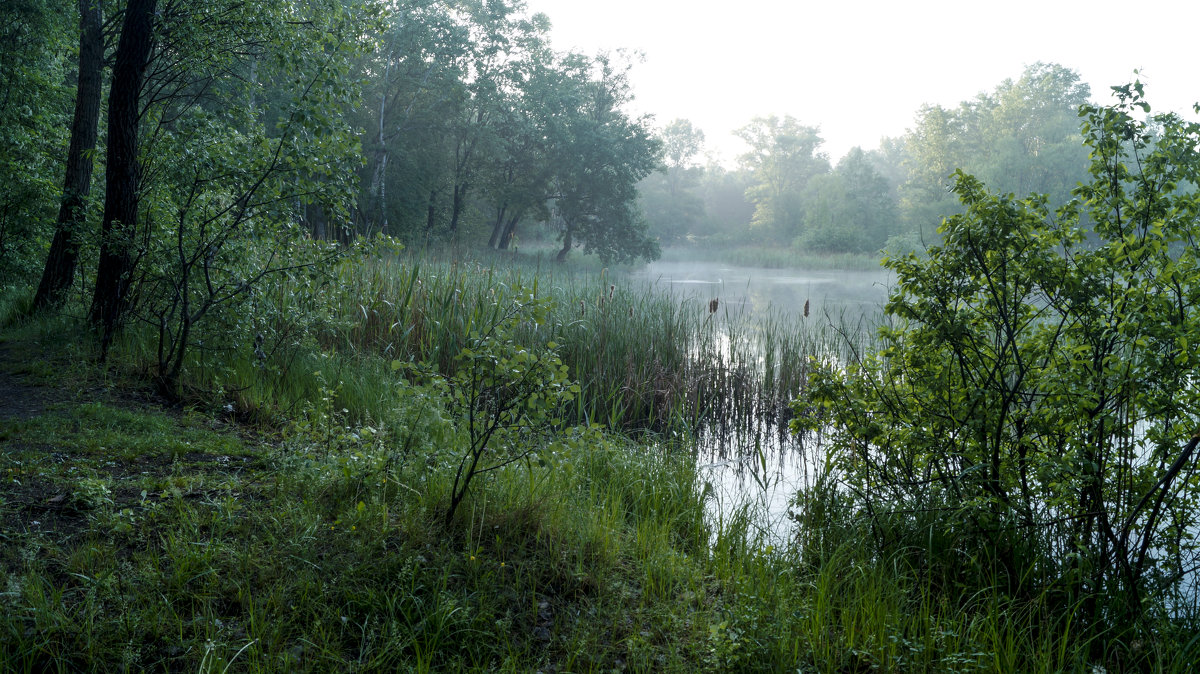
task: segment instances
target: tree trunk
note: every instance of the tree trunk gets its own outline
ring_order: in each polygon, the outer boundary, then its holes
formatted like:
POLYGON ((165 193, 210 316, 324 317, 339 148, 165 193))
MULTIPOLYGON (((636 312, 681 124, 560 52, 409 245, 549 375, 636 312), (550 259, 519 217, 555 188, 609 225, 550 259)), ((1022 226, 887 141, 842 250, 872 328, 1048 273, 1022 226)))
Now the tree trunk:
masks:
POLYGON ((106 190, 97 277, 89 318, 102 331, 101 358, 105 357, 112 338, 121 323, 126 304, 133 267, 140 183, 138 153, 139 94, 151 51, 153 20, 157 0, 129 0, 115 57, 109 99, 106 168, 106 190))
POLYGON ((563 241, 563 248, 558 253, 556 257, 556 262, 564 262, 573 245, 571 228, 569 226, 564 234, 563 241))
MULTIPOLYGON (((377 195, 377 210, 380 230, 385 236, 389 233, 387 208, 386 181, 386 173, 389 157, 385 134, 388 96, 386 90, 380 96, 379 114, 377 134, 377 158, 376 171, 373 179, 372 192, 377 195)), ((390 81, 390 76, 393 60, 388 58, 383 80, 385 84, 390 81)))
POLYGON ((102 28, 103 18, 98 0, 79 0, 80 22, 80 42, 78 80, 73 121, 67 159, 62 200, 55 233, 33 304, 34 311, 61 304, 73 283, 78 260, 78 234, 84 219, 94 164, 92 156, 97 140, 104 51, 102 28))
POLYGON ((463 208, 468 190, 468 183, 464 183, 454 185, 451 216, 449 230, 452 236, 456 235, 459 221, 463 208))
POLYGON ((518 213, 511 216, 505 226, 501 237, 499 249, 503 250, 508 250, 514 238, 517 225, 521 217, 520 211, 518 213))
POLYGON ((312 238, 318 241, 325 241, 330 238, 328 233, 323 209, 317 206, 313 205, 311 210, 309 205, 305 205, 304 210, 305 218, 309 225, 312 238))
POLYGON ((501 247, 500 243, 505 224, 504 216, 508 206, 504 205, 496 208, 496 216, 489 241, 489 248, 500 249, 501 247))
POLYGON ((431 234, 435 226, 436 218, 436 190, 431 190, 429 197, 427 211, 426 234, 427 236, 431 234))

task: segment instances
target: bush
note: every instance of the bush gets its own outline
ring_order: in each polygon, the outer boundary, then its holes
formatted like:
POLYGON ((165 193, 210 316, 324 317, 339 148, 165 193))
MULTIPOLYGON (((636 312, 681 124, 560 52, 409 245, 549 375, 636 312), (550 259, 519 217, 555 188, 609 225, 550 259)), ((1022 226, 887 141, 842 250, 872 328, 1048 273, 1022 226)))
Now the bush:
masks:
MULTIPOLYGON (((1155 618, 1180 619, 1197 600, 1193 573, 1200 556, 1193 532, 1200 486, 1193 478, 1200 420, 1200 395, 1193 378, 1200 356, 1190 345, 1200 339, 1200 257, 1192 243, 1200 234, 1200 198, 1191 187, 1200 175, 1200 126, 1166 114, 1144 123, 1133 118, 1134 109, 1146 109, 1140 84, 1115 88, 1121 102, 1111 107, 1085 107, 1083 128, 1092 153, 1092 183, 1077 188, 1075 200, 1052 213, 1044 198, 991 195, 979 181, 958 171, 954 189, 967 211, 943 221, 941 246, 885 261, 898 277, 886 308, 890 320, 880 333, 883 348, 854 364, 825 363, 813 377, 804 400, 796 402, 796 430, 828 428, 832 478, 839 480, 855 514, 868 523, 877 554, 902 552, 935 577, 995 586, 1012 597, 1049 598, 1077 613, 1077 628, 1096 634, 1124 626, 1151 640, 1155 618)), ((816 492, 800 499, 828 498, 816 492)))

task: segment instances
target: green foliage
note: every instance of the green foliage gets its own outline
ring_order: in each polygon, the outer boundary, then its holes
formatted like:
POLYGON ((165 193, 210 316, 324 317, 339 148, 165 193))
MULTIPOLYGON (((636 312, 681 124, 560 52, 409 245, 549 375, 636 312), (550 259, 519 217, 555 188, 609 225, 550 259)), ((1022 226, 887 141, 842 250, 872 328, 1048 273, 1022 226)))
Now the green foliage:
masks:
POLYGON ((77 44, 78 15, 73 2, 50 0, 15 0, 5 3, 0 21, 0 136, 0 287, 20 284, 37 272, 44 252, 40 246, 51 231, 58 205, 71 116, 72 90, 67 84, 77 44))
POLYGON ((880 250, 887 238, 897 230, 897 215, 889 184, 872 166, 866 154, 859 148, 853 148, 838 164, 833 173, 813 178, 805 192, 807 205, 803 233, 796 243, 799 249, 816 252, 874 252, 880 250))
MULTIPOLYGON (((1002 81, 995 89, 953 107, 925 106, 916 112, 911 130, 901 137, 881 139, 879 147, 866 153, 855 147, 832 168, 820 149, 819 130, 785 117, 757 118, 736 133, 750 146, 737 172, 713 166, 672 169, 643 183, 643 204, 653 228, 666 244, 705 244, 723 253, 747 245, 790 247, 801 253, 876 252, 894 235, 934 238, 932 227, 946 214, 959 212, 959 204, 949 189, 948 178, 959 167, 1001 192, 1046 194, 1055 206, 1069 200, 1076 184, 1087 179, 1087 152, 1077 122, 1077 109, 1091 94, 1076 72, 1057 64, 1036 63, 1026 68, 1019 78, 1002 81), (692 196, 692 190, 702 196, 702 209, 692 196)), ((686 133, 678 138, 679 147, 688 147, 686 133)), ((663 135, 669 144, 676 129, 663 135)))
MULTIPOLYGON (((19 387, 10 372, 29 372, 38 382, 70 385, 71 400, 27 420, 0 419, 0 521, 4 523, 0 565, 0 662, 20 670, 164 669, 271 672, 346 670, 653 671, 1094 671, 1189 671, 1197 655, 1189 622, 1156 618, 1153 641, 1117 631, 1082 637, 1054 592, 1014 599, 994 590, 996 577, 951 596, 908 547, 883 555, 871 542, 870 523, 847 493, 799 511, 808 538, 802 550, 767 542, 750 509, 716 512, 689 453, 659 444, 636 444, 593 426, 496 431, 479 466, 529 453, 474 480, 451 524, 444 522, 456 470, 473 445, 467 419, 472 380, 498 394, 477 398, 478 428, 486 432, 495 401, 516 384, 559 379, 563 370, 533 339, 557 328, 561 315, 525 294, 505 295, 500 272, 463 274, 480 282, 469 286, 449 267, 426 262, 419 273, 391 274, 391 255, 369 266, 340 262, 336 282, 318 275, 274 276, 252 295, 261 310, 271 289, 280 305, 258 315, 277 324, 271 338, 303 345, 284 359, 272 354, 257 368, 265 378, 307 376, 318 383, 287 409, 295 422, 279 437, 229 425, 226 407, 206 402, 212 413, 148 407, 143 396, 121 391, 114 371, 55 348, 70 327, 60 317, 39 317, 4 335, 0 361, 30 352, 32 364, 0 362, 0 384, 19 387), (345 335, 400 343, 437 321, 481 335, 499 321, 490 344, 443 333, 450 374, 404 365, 405 380, 345 335), (288 331, 286 319, 313 331, 307 338, 288 331), (409 313, 386 315, 385 297, 409 313), (407 295, 435 295, 409 305, 407 295)), ((593 298, 580 322, 597 332, 625 330, 670 307, 622 288, 598 301, 595 284, 579 282, 576 295, 593 298)), ((675 322, 628 339, 643 351, 666 352, 675 322)), ((558 276, 539 285, 562 294, 571 281, 558 276)), ((537 402, 534 416, 551 423, 557 413, 537 402)))
POLYGON ((1052 212, 1044 195, 1022 199, 990 194, 977 179, 958 171, 954 188, 966 211, 943 221, 942 242, 923 257, 912 255, 884 260, 898 277, 886 309, 891 322, 879 332, 884 347, 856 363, 825 363, 812 378, 806 397, 796 403, 796 428, 827 429, 831 479, 841 484, 855 514, 866 519, 878 553, 898 552, 912 559, 948 591, 994 583, 1013 597, 1042 596, 1075 618, 1074 629, 1092 637, 1120 627, 1139 639, 1155 639, 1148 625, 1161 616, 1186 614, 1197 602, 1190 572, 1200 555, 1192 529, 1198 500, 1194 472, 1200 402, 1192 377, 1193 344, 1200 329, 1200 270, 1191 243, 1200 232, 1194 181, 1200 168, 1200 126, 1167 114, 1141 123, 1131 113, 1146 109, 1140 84, 1116 88, 1119 102, 1108 108, 1083 107, 1084 132, 1092 152, 1092 182, 1077 189, 1075 200, 1052 212))
POLYGON ((793 237, 801 231, 805 214, 802 193, 812 178, 829 171, 829 161, 818 149, 823 142, 816 127, 804 126, 788 115, 781 119, 771 116, 764 118, 757 118, 736 133, 749 145, 750 150, 740 158, 743 166, 752 172, 755 183, 746 192, 747 199, 756 205, 752 225, 766 230, 771 236, 787 238, 793 237))
POLYGON ((656 257, 657 249, 637 211, 635 185, 656 167, 659 149, 645 119, 633 117, 623 109, 630 99, 627 67, 618 56, 554 52, 548 41, 549 21, 543 14, 529 15, 522 2, 482 3, 416 2, 396 6, 374 52, 360 66, 369 81, 359 119, 366 130, 362 141, 368 152, 368 172, 362 176, 357 223, 360 232, 387 232, 409 242, 448 241, 453 244, 485 238, 491 248, 513 248, 523 222, 550 224, 563 242, 562 257, 578 246, 608 263, 656 257))
POLYGON ((641 204, 651 231, 660 243, 668 245, 681 242, 690 234, 697 233, 706 209, 698 190, 704 170, 694 165, 695 156, 701 151, 705 135, 687 120, 677 119, 663 128, 660 134, 663 145, 664 163, 658 170, 643 180, 638 186, 641 204))
POLYGON ((578 98, 566 127, 567 139, 556 151, 557 176, 555 184, 554 209, 563 246, 558 255, 559 262, 582 240, 584 254, 596 254, 604 264, 657 259, 661 253, 658 243, 649 237, 646 224, 638 208, 636 185, 660 164, 662 144, 648 129, 648 117, 630 118, 622 109, 633 98, 627 74, 631 66, 610 55, 601 55, 593 62, 574 60, 572 67, 579 71, 577 88, 571 93, 578 98))
POLYGON ((701 179, 700 191, 704 204, 705 213, 698 230, 691 233, 698 238, 708 237, 719 246, 736 243, 745 243, 755 239, 747 229, 753 218, 754 204, 746 199, 746 192, 753 183, 754 176, 747 171, 728 171, 718 165, 705 166, 701 179))
POLYGON ((1053 206, 1068 202, 1077 183, 1086 180, 1088 159, 1077 121, 1077 109, 1088 102, 1091 91, 1076 72, 1057 64, 1036 63, 1027 67, 1018 80, 1007 79, 992 90, 956 107, 924 106, 917 112, 912 131, 905 137, 901 163, 908 169, 900 189, 901 213, 910 231, 917 231, 948 213, 957 212, 957 203, 947 191, 947 178, 959 167, 977 177, 997 191, 1021 194, 1047 194, 1053 206))
POLYGON ((705 212, 703 200, 696 192, 699 186, 702 170, 693 168, 689 169, 666 168, 643 179, 638 186, 641 207, 644 213, 649 232, 662 245, 668 246, 686 243, 687 235, 699 233, 705 212))
POLYGON ((180 373, 191 351, 207 336, 209 352, 231 350, 250 337, 233 327, 245 319, 243 306, 256 286, 269 276, 325 264, 334 252, 302 243, 307 234, 299 222, 310 205, 331 216, 347 217, 358 144, 344 116, 357 97, 346 77, 362 22, 341 5, 294 6, 289 3, 208 3, 201 13, 166 13, 158 30, 170 36, 169 47, 189 56, 161 67, 150 83, 160 87, 185 80, 185 91, 208 89, 215 101, 177 91, 151 103, 144 114, 153 124, 154 133, 145 144, 144 161, 156 167, 143 186, 148 217, 135 307, 137 317, 158 329, 157 370, 163 390, 177 394, 180 373), (195 329, 206 320, 221 326, 198 334, 195 329), (250 71, 247 79, 229 77, 226 73, 250 71))
MULTIPOLYGON (((451 523, 473 480, 478 476, 498 470, 512 463, 530 458, 539 448, 534 436, 558 427, 561 423, 561 410, 579 391, 579 386, 568 380, 567 369, 554 352, 557 345, 551 341, 540 351, 527 348, 515 342, 515 333, 525 321, 537 326, 544 324, 550 311, 549 301, 518 289, 515 298, 498 300, 490 311, 492 318, 486 323, 471 330, 464 347, 456 357, 456 373, 446 381, 453 416, 464 420, 469 441, 456 470, 445 517, 447 524, 451 523)), ((404 364, 393 360, 393 368, 400 369, 404 364)))

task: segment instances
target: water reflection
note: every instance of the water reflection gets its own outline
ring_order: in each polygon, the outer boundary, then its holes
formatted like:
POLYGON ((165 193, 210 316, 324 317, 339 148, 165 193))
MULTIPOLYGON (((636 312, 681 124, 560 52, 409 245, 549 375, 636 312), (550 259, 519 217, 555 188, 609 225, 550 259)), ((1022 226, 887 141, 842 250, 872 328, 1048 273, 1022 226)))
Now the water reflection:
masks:
POLYGON ((810 316, 857 319, 876 314, 886 298, 890 274, 883 269, 868 271, 814 271, 730 266, 713 263, 655 262, 632 274, 678 295, 708 300, 715 298, 728 305, 762 316, 780 310, 802 314, 804 305, 808 302, 810 316))
POLYGON ((736 445, 731 448, 729 439, 704 438, 698 450, 698 474, 711 494, 708 504, 710 518, 716 519, 741 507, 750 507, 765 542, 780 547, 791 537, 793 524, 789 514, 791 501, 799 490, 809 485, 814 475, 811 462, 795 439, 786 435, 773 434, 756 442, 746 442, 744 437, 731 439, 736 445))
MULTIPOLYGON (((772 343, 791 337, 780 332, 823 332, 826 346, 836 347, 835 342, 850 339, 852 348, 861 348, 859 337, 872 334, 886 297, 890 277, 887 271, 820 271, 767 269, 702 263, 655 262, 635 274, 663 290, 706 306, 715 299, 727 319, 717 327, 726 334, 715 342, 727 349, 749 349, 763 372, 781 365, 767 351, 772 343)), ((782 543, 792 534, 792 522, 788 515, 791 498, 814 476, 813 466, 796 439, 788 435, 781 424, 787 420, 778 414, 779 402, 767 401, 755 422, 748 425, 739 420, 705 429, 696 451, 700 477, 711 487, 710 514, 715 520, 742 507, 751 508, 767 542, 782 543)), ((789 381, 778 399, 787 400, 799 392, 797 382, 789 381)), ((829 353, 825 356, 835 359, 846 356, 842 353, 829 353)))

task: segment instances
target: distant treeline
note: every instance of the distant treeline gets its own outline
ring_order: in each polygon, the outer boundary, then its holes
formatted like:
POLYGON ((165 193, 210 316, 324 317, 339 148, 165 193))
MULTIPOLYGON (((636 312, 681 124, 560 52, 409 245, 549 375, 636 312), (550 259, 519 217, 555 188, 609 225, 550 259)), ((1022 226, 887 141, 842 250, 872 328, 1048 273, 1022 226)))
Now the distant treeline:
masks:
POLYGON ((0 284, 22 283, 44 269, 56 288, 70 288, 78 270, 88 285, 96 243, 115 246, 121 264, 109 264, 118 289, 163 276, 145 265, 179 256, 180 243, 201 252, 175 260, 183 276, 213 260, 243 236, 262 242, 269 232, 299 232, 311 239, 344 240, 383 232, 414 246, 446 242, 510 249, 523 240, 554 245, 561 259, 574 250, 597 255, 606 263, 656 258, 662 245, 755 243, 814 252, 874 252, 888 245, 911 247, 959 207, 947 190, 948 175, 961 166, 995 189, 1065 198, 1087 170, 1076 110, 1090 95, 1076 73, 1059 65, 1035 64, 1020 77, 955 108, 923 107, 907 136, 885 139, 873 150, 854 149, 834 165, 822 151, 819 130, 789 117, 759 117, 737 132, 750 146, 735 170, 701 163, 704 135, 683 119, 655 131, 652 118, 629 113, 631 58, 621 53, 588 55, 554 50, 549 40, 550 19, 528 11, 522 1, 418 0, 402 3, 257 0, 253 2, 163 3, 78 0, 20 0, 3 9, 0 44, 0 284), (120 38, 143 34, 149 49, 117 74, 120 38), (108 145, 115 129, 129 147, 116 155, 108 145), (124 92, 129 101, 114 109, 108 92, 124 92), (146 16, 145 25, 125 25, 129 16, 146 16))
POLYGON ((1067 200, 1077 183, 1088 181, 1088 155, 1080 131, 1079 106, 1088 101, 1090 90, 1077 73, 1060 65, 1039 63, 1029 66, 1018 80, 1005 80, 993 90, 952 108, 926 105, 917 111, 912 128, 900 138, 883 138, 876 150, 853 149, 833 165, 822 151, 818 127, 806 126, 791 117, 759 117, 736 133, 750 146, 735 169, 697 162, 703 151, 704 135, 686 120, 673 121, 660 131, 667 150, 663 167, 640 184, 643 209, 653 232, 664 245, 687 243, 726 246, 748 243, 790 246, 806 252, 875 252, 889 245, 902 251, 931 240, 942 217, 959 212, 961 206, 948 189, 953 171, 960 167, 1001 192, 1046 194, 1053 205, 1067 200))

